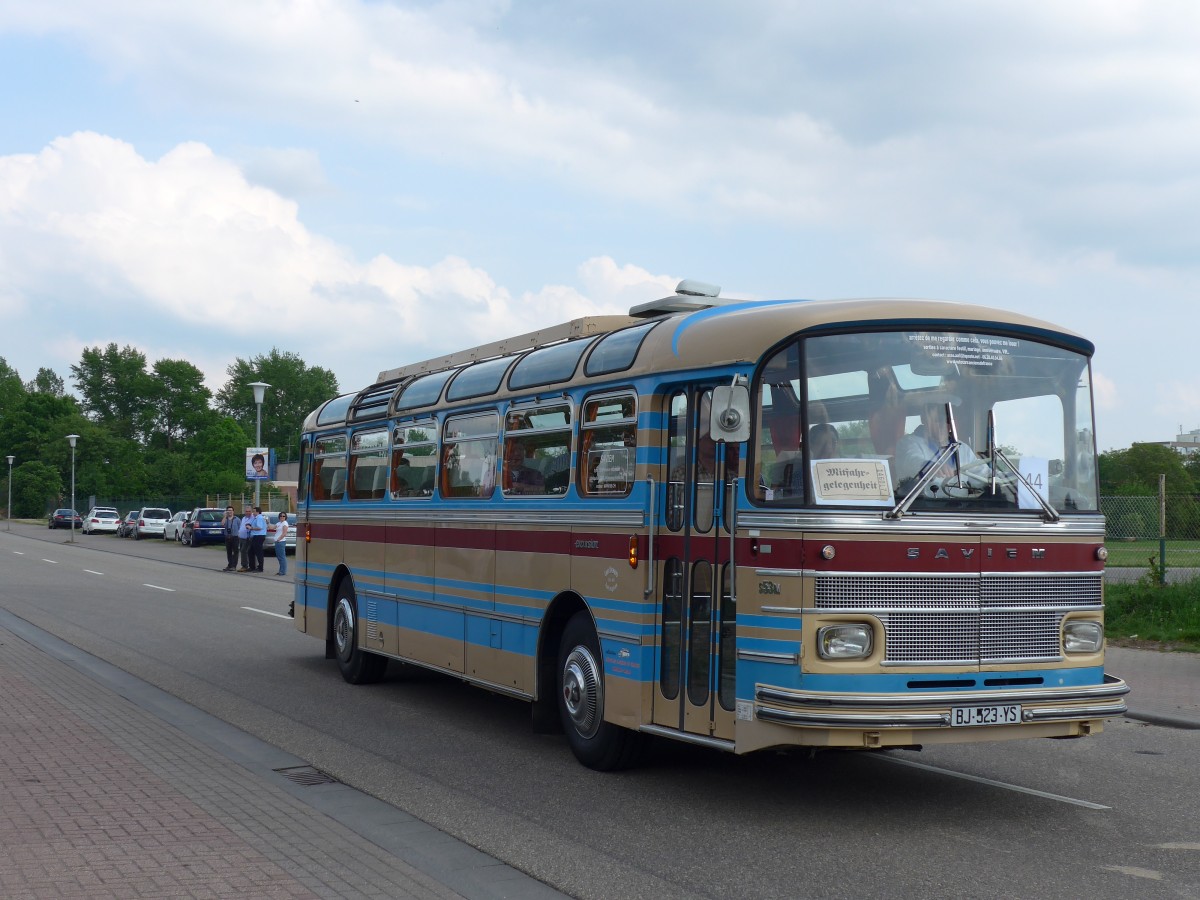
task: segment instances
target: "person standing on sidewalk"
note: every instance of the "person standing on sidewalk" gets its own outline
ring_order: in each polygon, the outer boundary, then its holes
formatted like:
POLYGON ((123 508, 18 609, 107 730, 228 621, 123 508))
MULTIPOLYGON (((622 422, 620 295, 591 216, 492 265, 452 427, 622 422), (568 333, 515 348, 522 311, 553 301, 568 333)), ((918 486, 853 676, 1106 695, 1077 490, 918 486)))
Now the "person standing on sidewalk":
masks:
POLYGON ((279 568, 276 575, 283 576, 287 574, 286 551, 286 537, 290 529, 290 526, 286 512, 280 512, 274 533, 275 538, 274 549, 279 568))
POLYGON ((250 533, 249 571, 254 572, 263 572, 264 556, 264 545, 267 529, 266 518, 262 515, 261 508, 256 506, 253 510, 253 516, 251 520, 250 533))
POLYGON ((240 566, 236 571, 241 572, 250 571, 250 550, 251 538, 250 533, 252 514, 250 506, 246 504, 240 523, 238 532, 239 546, 240 566))
POLYGON ((222 523, 227 559, 227 566, 221 571, 232 571, 237 567, 238 561, 239 538, 238 533, 242 522, 235 514, 233 505, 228 505, 225 510, 225 515, 222 523))

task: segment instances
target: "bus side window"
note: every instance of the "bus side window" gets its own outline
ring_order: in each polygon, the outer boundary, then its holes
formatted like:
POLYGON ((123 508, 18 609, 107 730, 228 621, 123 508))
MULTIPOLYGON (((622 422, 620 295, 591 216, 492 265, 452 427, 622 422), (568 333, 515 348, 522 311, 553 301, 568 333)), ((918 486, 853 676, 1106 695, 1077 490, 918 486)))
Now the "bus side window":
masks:
POLYGON ((503 447, 502 490, 506 496, 534 495, 540 496, 565 494, 569 481, 572 409, 568 404, 558 403, 553 405, 512 409, 506 415, 503 447))
POLYGON ((498 432, 498 415, 493 411, 446 418, 444 429, 442 464, 441 492, 444 497, 486 499, 492 495, 495 485, 496 456, 498 432))
POLYGON ((315 456, 312 467, 311 499, 318 501, 341 500, 345 489, 347 465, 346 451, 347 443, 344 434, 319 439, 315 442, 314 451, 315 456))
POLYGON ((432 497, 439 450, 436 443, 437 427, 433 419, 410 422, 395 427, 393 433, 390 478, 390 491, 393 499, 432 497))
POLYGON ((619 395, 590 399, 585 403, 582 428, 579 484, 580 492, 586 496, 625 496, 631 491, 635 476, 636 448, 637 443, 636 400, 632 394, 619 395))
POLYGON ((381 499, 384 495, 388 463, 388 456, 387 452, 389 435, 387 430, 375 430, 355 433, 352 438, 349 477, 349 495, 351 500, 381 499))

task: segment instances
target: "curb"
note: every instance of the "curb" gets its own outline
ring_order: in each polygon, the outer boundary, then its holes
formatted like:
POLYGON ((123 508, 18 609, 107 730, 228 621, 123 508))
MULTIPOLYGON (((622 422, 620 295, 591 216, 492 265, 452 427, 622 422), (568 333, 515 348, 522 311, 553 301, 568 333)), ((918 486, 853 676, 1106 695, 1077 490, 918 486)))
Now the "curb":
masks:
POLYGON ((1159 726, 1188 730, 1200 730, 1200 722, 1198 718, 1146 710, 1129 709, 1125 714, 1125 718, 1159 726))

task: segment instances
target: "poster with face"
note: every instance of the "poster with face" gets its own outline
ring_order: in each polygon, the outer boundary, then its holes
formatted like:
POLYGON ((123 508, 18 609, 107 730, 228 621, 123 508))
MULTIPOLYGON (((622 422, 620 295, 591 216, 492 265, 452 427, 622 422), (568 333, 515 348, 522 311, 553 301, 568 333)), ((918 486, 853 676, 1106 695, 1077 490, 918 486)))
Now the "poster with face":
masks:
POLYGON ((260 481, 270 481, 274 479, 275 455, 271 449, 262 447, 252 447, 246 448, 245 465, 245 476, 247 480, 260 481))

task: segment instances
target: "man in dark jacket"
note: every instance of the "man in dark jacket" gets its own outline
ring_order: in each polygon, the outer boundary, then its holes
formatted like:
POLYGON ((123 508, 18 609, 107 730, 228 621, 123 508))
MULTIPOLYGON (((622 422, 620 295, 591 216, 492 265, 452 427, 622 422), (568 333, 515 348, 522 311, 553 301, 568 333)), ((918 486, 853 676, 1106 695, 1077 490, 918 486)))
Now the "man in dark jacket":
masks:
POLYGON ((239 539, 238 534, 241 523, 239 518, 235 514, 233 505, 228 505, 225 510, 225 515, 222 521, 222 526, 227 557, 227 566, 221 571, 234 571, 238 563, 239 539))

